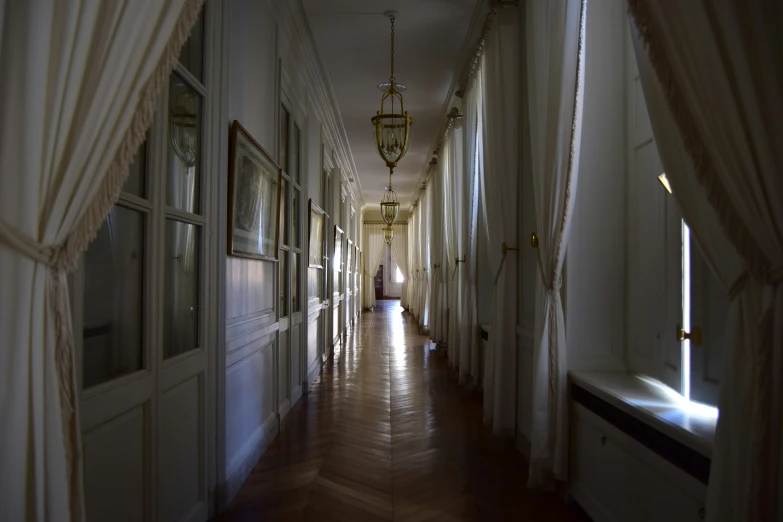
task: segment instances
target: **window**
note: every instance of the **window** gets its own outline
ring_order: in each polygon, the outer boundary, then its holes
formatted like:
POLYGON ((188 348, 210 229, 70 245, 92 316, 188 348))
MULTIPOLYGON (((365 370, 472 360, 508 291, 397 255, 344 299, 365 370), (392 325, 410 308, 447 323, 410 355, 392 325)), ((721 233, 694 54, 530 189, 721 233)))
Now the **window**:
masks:
POLYGON ((649 118, 638 72, 634 63, 628 69, 627 82, 628 188, 628 270, 627 317, 628 363, 631 370, 657 379, 676 391, 688 400, 711 405, 717 405, 722 363, 722 347, 728 310, 728 298, 725 291, 705 263, 681 215, 666 179, 649 118), (688 334, 681 342, 680 330, 688 334))
POLYGON ((396 266, 395 275, 395 283, 400 283, 404 282, 403 274, 402 273, 399 267, 400 266, 396 266))
POLYGON ((299 275, 302 243, 301 236, 302 188, 300 184, 301 154, 301 132, 289 99, 284 91, 281 95, 283 99, 280 108, 280 138, 279 161, 283 171, 281 187, 279 239, 279 304, 280 318, 301 311, 300 284, 299 275))

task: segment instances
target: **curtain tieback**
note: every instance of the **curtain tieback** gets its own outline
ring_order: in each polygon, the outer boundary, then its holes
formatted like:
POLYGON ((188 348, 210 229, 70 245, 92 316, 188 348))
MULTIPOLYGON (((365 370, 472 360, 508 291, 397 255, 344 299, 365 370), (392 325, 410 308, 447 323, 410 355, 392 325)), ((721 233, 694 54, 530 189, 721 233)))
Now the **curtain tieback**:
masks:
POLYGON ((509 251, 517 251, 518 248, 507 247, 506 243, 502 241, 501 248, 501 255, 502 253, 501 261, 495 276, 494 281, 494 286, 496 286, 501 272, 504 265, 506 256, 509 251))
POLYGON ((0 220, 0 241, 4 243, 19 253, 35 261, 54 269, 65 269, 66 265, 64 257, 65 251, 64 245, 49 246, 41 244, 16 228, 0 220))
POLYGON ((455 262, 455 266, 452 277, 452 281, 453 281, 457 271, 460 263, 465 263, 465 259, 464 258, 462 259, 457 258, 455 262))

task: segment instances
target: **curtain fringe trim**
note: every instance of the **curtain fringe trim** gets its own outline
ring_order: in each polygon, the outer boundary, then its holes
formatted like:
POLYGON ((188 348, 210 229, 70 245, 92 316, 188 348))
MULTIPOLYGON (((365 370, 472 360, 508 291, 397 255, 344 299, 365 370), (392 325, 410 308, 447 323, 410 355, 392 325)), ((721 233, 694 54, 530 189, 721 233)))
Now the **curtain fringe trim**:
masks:
POLYGON ((67 315, 62 308, 60 298, 64 301, 67 283, 64 279, 65 273, 74 270, 80 256, 87 248, 98 232, 111 208, 119 198, 121 189, 129 173, 129 165, 138 149, 146 138, 146 133, 152 122, 157 97, 177 62, 181 49, 187 40, 200 12, 204 0, 185 0, 172 34, 155 69, 141 92, 136 111, 95 196, 71 233, 60 247, 53 267, 54 313, 56 341, 56 355, 67 472, 69 479, 70 507, 70 519, 75 521, 84 519, 83 499, 81 493, 81 450, 79 442, 80 435, 76 410, 73 338, 67 315))
POLYGON ((669 108, 680 130, 684 145, 693 162, 696 177, 704 189, 710 202, 718 217, 723 231, 744 259, 751 275, 762 284, 771 282, 774 270, 770 267, 770 262, 759 248, 736 211, 723 185, 717 176, 706 147, 692 118, 677 81, 668 63, 666 54, 661 44, 656 37, 660 32, 655 25, 655 20, 647 1, 641 0, 628 0, 629 11, 639 32, 653 70, 661 86, 669 108))

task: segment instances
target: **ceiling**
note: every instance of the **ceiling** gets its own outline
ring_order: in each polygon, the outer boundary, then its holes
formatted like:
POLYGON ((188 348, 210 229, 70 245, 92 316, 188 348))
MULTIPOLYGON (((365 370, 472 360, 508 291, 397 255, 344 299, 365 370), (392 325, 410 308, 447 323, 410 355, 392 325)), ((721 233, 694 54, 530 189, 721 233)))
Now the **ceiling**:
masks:
POLYGON ((370 210, 379 203, 388 180, 388 170, 375 149, 374 132, 370 119, 380 108, 381 92, 377 90, 377 84, 388 80, 390 69, 390 20, 382 14, 390 9, 397 12, 395 23, 395 80, 408 86, 404 96, 405 108, 414 119, 409 151, 394 171, 392 182, 400 200, 402 209, 406 209, 417 191, 417 183, 429 160, 429 148, 441 124, 442 112, 463 48, 477 0, 302 0, 317 47, 332 84, 358 173, 363 197, 370 210))

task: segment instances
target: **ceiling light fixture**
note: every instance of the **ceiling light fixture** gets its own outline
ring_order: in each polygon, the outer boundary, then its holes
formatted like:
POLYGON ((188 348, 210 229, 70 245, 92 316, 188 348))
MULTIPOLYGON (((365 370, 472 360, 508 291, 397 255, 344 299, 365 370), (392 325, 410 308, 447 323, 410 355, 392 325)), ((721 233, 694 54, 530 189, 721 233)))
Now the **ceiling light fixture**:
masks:
POLYGON ((389 184, 386 188, 381 203, 381 212, 384 222, 389 226, 393 225, 396 220, 398 219, 400 204, 395 191, 393 189, 391 178, 391 171, 389 177, 389 184))
POLYGON ((391 62, 389 82, 385 82, 378 85, 378 89, 383 92, 381 103, 381 108, 371 120, 375 128, 375 136, 377 151, 389 169, 391 174, 408 150, 409 144, 410 130, 413 120, 404 109, 402 93, 407 87, 396 82, 394 74, 394 30, 395 12, 389 11, 384 14, 390 18, 391 24, 391 62))
POLYGON ((385 242, 389 245, 392 243, 394 235, 394 230, 392 226, 388 226, 384 228, 383 229, 385 242))

